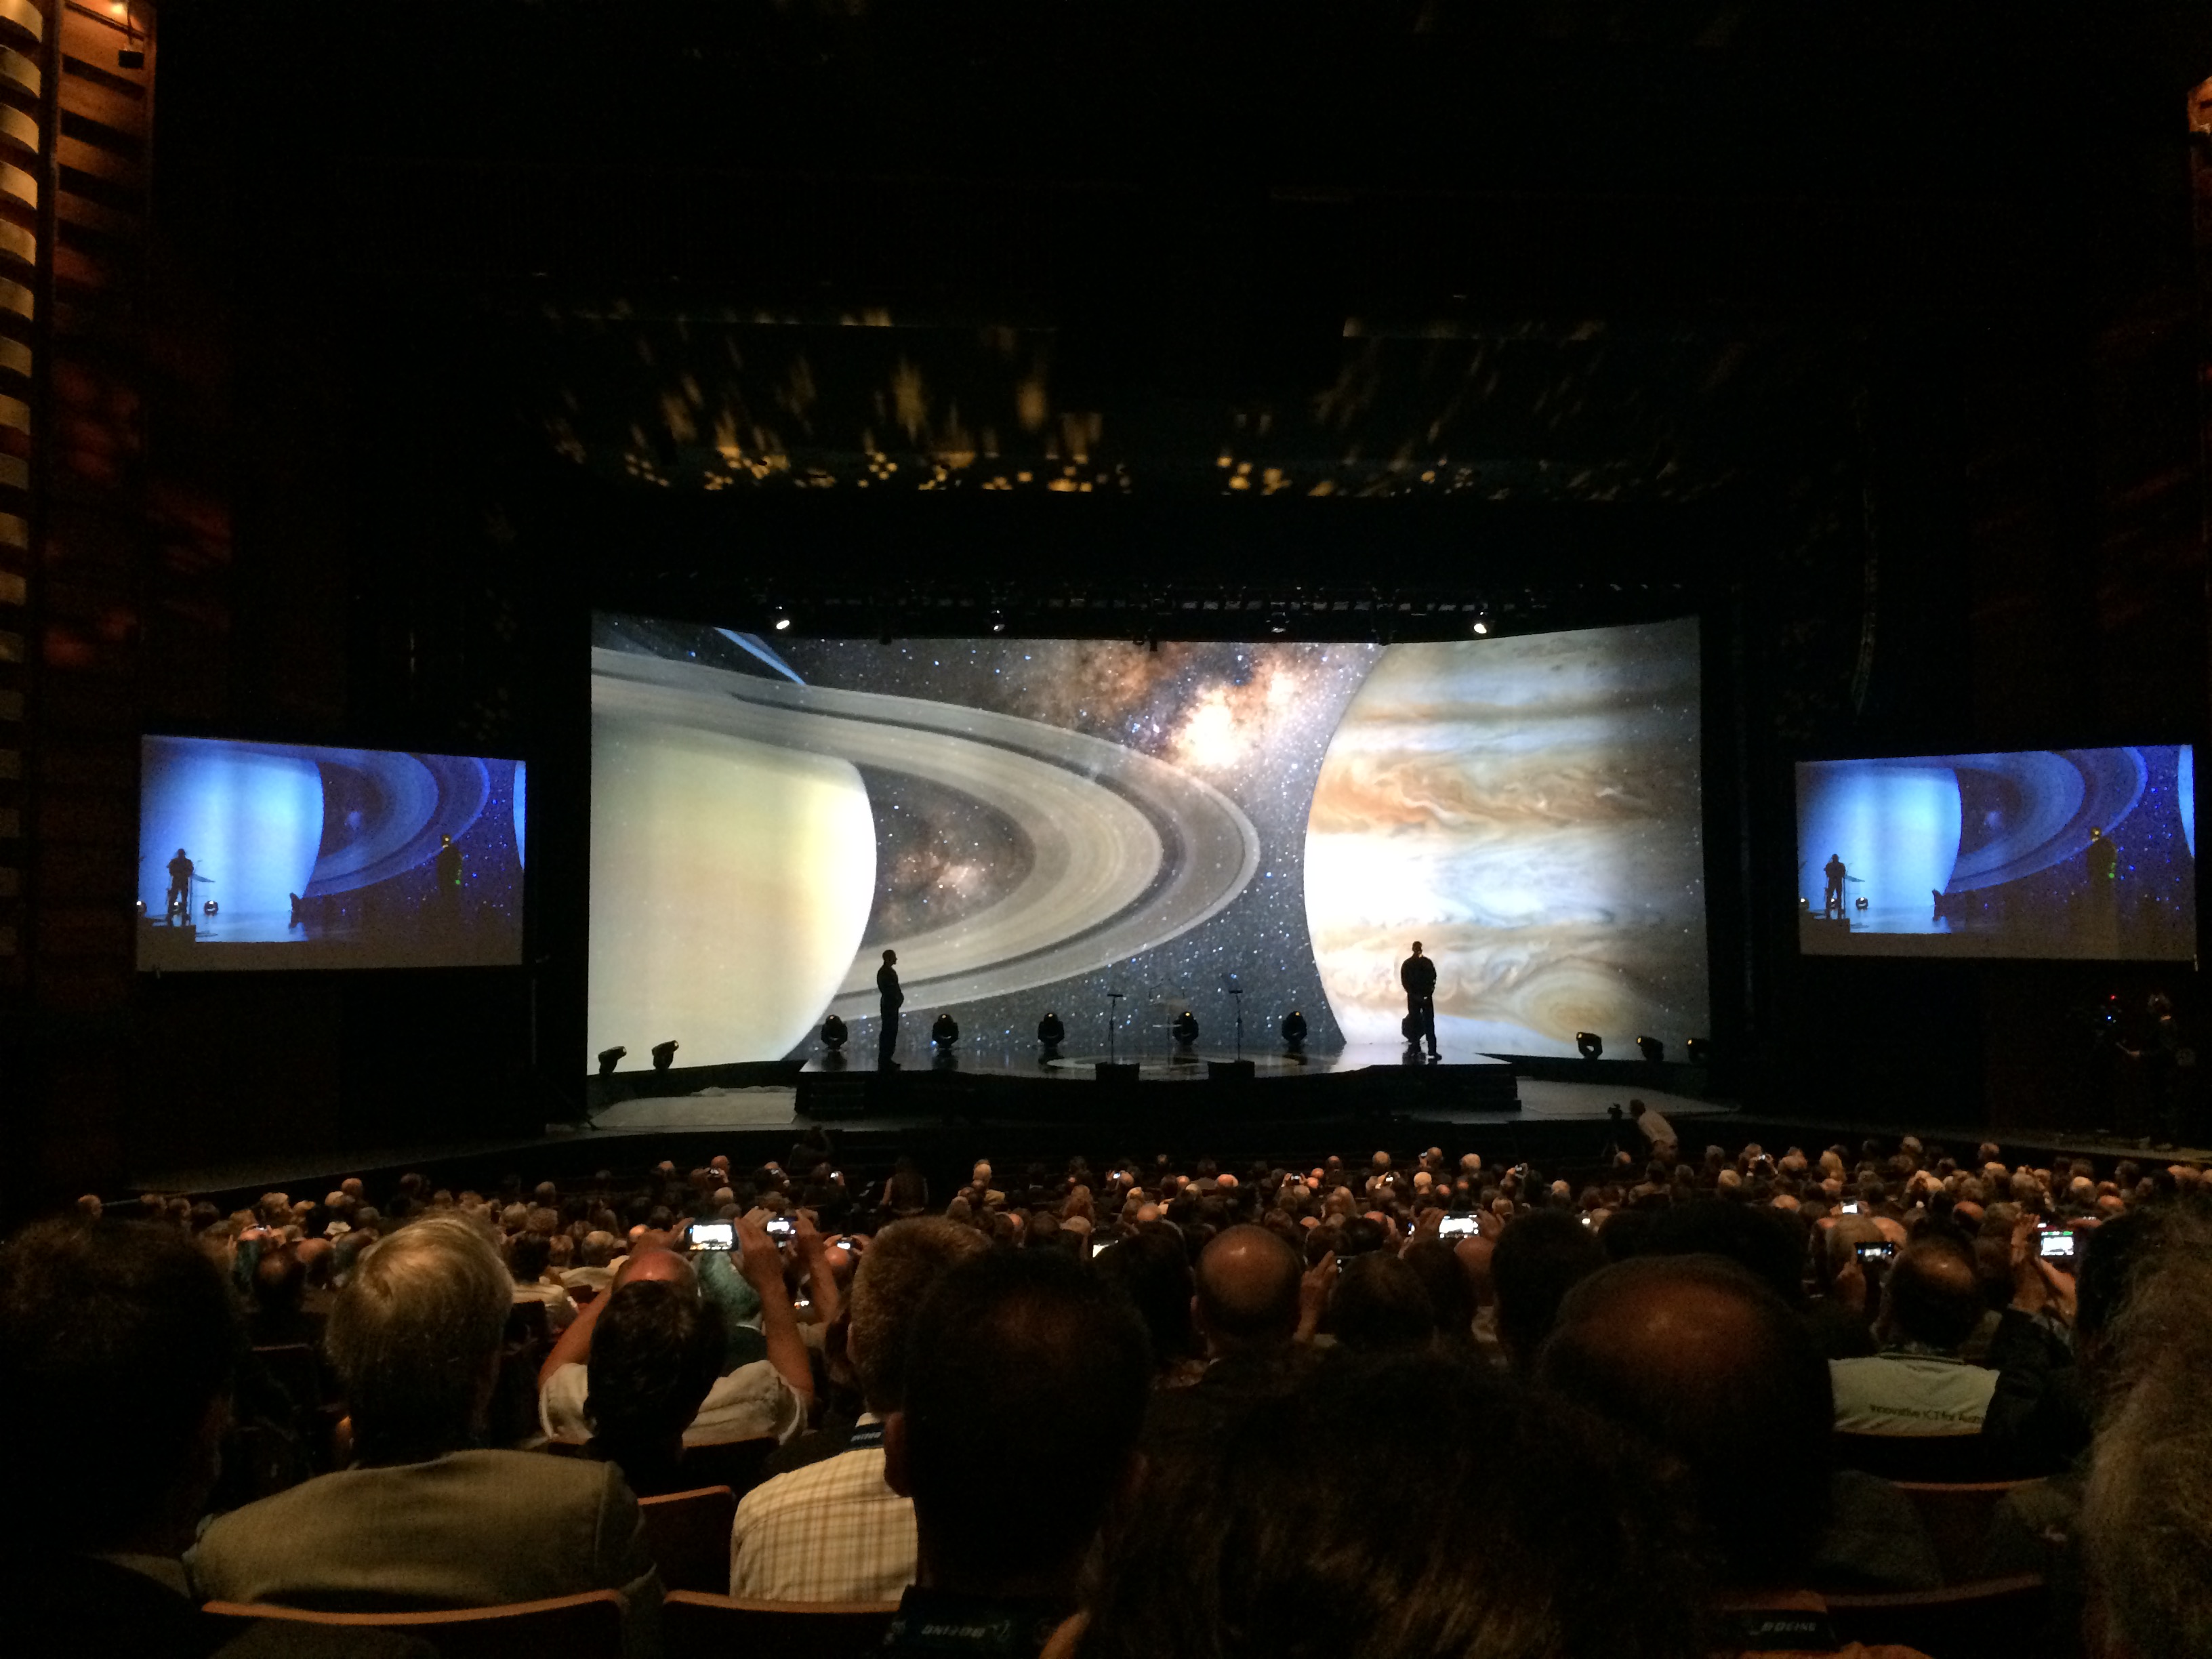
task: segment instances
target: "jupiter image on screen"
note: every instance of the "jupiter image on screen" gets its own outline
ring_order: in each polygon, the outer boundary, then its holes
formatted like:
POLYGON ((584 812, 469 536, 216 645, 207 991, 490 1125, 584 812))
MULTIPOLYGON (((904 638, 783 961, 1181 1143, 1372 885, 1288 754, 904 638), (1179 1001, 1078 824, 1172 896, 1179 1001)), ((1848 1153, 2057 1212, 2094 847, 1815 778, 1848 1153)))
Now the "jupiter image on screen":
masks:
POLYGON ((1194 1016, 1207 1048, 1225 1050, 1240 1015, 1248 1049, 1268 1048, 1285 1014, 1302 1013, 1316 1051, 1397 1045, 1405 1010, 1397 966, 1417 938, 1437 963, 1437 1028, 1445 1054, 1573 1054, 1577 1031, 1680 1041, 1707 1026, 1696 622, 1426 644, 927 641, 794 640, 602 614, 594 647, 589 1052, 678 1040, 686 1066, 805 1055, 827 1014, 846 1021, 855 1054, 874 1054, 881 952, 895 949, 904 993, 902 1054, 918 1058, 936 1014, 951 1012, 970 1045, 1025 1046, 1043 1012, 1059 1013, 1075 1052, 1164 1052, 1179 1015, 1194 1016))

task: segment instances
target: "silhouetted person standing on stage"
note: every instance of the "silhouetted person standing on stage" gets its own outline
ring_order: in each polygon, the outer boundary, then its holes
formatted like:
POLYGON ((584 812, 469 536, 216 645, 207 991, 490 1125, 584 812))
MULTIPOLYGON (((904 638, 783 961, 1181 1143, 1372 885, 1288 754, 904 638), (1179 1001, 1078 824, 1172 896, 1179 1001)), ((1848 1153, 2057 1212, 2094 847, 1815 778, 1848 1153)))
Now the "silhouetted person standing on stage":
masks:
POLYGON ((1401 967, 1401 981, 1407 995, 1408 1011, 1406 1034, 1409 1048, 1425 1041, 1429 1055, 1432 1060, 1438 1055, 1434 1021, 1434 991, 1437 975, 1433 962, 1424 954, 1422 943, 1414 941, 1410 956, 1401 967))
POLYGON ((441 847, 434 860, 434 876, 441 918, 448 922, 457 920, 459 913, 464 856, 449 835, 441 836, 441 847))
POLYGON ((2092 828, 2083 858, 2088 884, 2086 904, 2086 930, 2090 951, 2097 955, 2117 956, 2120 954, 2117 847, 2099 828, 2092 828))
POLYGON ((2093 828, 2090 832, 2090 840, 2084 854, 2087 873, 2092 880, 2115 881, 2117 875, 2118 850, 2116 845, 2105 836, 2101 829, 2093 828))
POLYGON ((175 856, 167 866, 169 884, 164 916, 180 915, 189 921, 191 896, 194 866, 185 848, 180 847, 175 856))
POLYGON ((891 1069, 896 1065, 894 1058, 901 1008, 905 998, 896 970, 896 951, 887 949, 883 952, 883 963, 877 975, 880 1001, 879 1069, 891 1069))
POLYGON ((1838 854, 1832 853, 1824 869, 1826 884, 1824 897, 1823 916, 1832 915, 1839 918, 1845 915, 1844 889, 1847 870, 1838 854))

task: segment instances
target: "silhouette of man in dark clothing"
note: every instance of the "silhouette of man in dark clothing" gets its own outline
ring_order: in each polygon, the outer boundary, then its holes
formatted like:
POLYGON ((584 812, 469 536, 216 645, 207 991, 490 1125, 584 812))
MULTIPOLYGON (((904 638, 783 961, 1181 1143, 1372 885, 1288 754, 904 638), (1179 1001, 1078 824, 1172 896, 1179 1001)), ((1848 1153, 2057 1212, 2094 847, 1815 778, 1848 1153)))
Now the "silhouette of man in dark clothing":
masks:
POLYGON ((1824 869, 1826 883, 1824 896, 1824 915, 1832 915, 1840 918, 1845 914, 1844 889, 1847 870, 1838 854, 1832 853, 1824 869))
POLYGON ((2105 836, 2101 829, 2093 828, 2090 832, 2091 838, 2084 854, 2087 873, 2093 880, 2114 881, 2117 875, 2118 850, 2116 845, 2105 836))
POLYGON ((460 902, 464 855, 448 834, 441 836, 441 847, 434 860, 434 875, 441 915, 445 921, 451 922, 458 918, 460 902))
POLYGON ((896 951, 887 949, 883 953, 883 963, 877 975, 880 1002, 879 1069, 891 1069, 896 1064, 894 1058, 901 1008, 905 1000, 896 969, 896 951))
POLYGON ((1400 979, 1407 998, 1407 1020, 1405 1030, 1409 1048, 1425 1040, 1430 1058, 1437 1058, 1438 1051, 1435 1032, 1433 998, 1437 973, 1432 961, 1424 955, 1422 943, 1414 941, 1410 957, 1401 964, 1400 979))
POLYGON ((181 915, 188 920, 194 866, 185 848, 180 847, 175 856, 167 866, 169 884, 164 915, 181 915))

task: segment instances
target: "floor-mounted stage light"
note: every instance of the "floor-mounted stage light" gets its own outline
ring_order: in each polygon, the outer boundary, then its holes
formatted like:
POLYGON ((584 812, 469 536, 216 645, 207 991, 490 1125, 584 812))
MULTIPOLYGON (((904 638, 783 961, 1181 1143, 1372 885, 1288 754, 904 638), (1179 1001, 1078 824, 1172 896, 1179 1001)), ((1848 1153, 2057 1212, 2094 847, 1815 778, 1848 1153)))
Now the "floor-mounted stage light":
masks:
POLYGON ((825 1048, 834 1054, 843 1048, 848 1039, 848 1028, 840 1017, 831 1014, 825 1020, 820 1030, 820 1039, 825 1048))
POLYGON ((627 1054, 626 1047, 617 1045, 600 1051, 597 1057, 599 1076, 605 1077, 611 1075, 619 1062, 627 1054))
POLYGON ((1186 1009, 1172 1022, 1170 1030, 1176 1042, 1181 1047, 1188 1048, 1194 1045, 1200 1034, 1200 1028, 1194 1013, 1186 1009))
POLYGON ((216 901, 213 899, 210 899, 204 902, 203 909, 204 915, 210 916, 217 915, 219 911, 219 906, 216 901))
POLYGON ((1287 1049, 1294 1053, 1301 1049, 1308 1034, 1308 1024, 1300 1012, 1294 1010, 1284 1016, 1279 1027, 1281 1037, 1287 1049))
POLYGON ((1601 1036, 1595 1032, 1579 1031, 1575 1034, 1575 1041, 1581 1057, 1586 1060, 1595 1060, 1601 1057, 1604 1047, 1601 1036))
POLYGON ((1036 1038, 1048 1059, 1057 1054, 1066 1036, 1066 1027, 1055 1012, 1048 1011, 1036 1026, 1036 1038))
POLYGON ((957 1045, 960 1034, 960 1028, 950 1012, 939 1015, 931 1027, 931 1042, 943 1050, 949 1050, 957 1045))
POLYGON ((1711 1048, 1708 1039, 1692 1036, 1685 1040, 1684 1046, 1686 1062, 1693 1066, 1704 1066, 1710 1063, 1711 1048))
POLYGON ((671 1068, 675 1053, 680 1045, 677 1040, 669 1040, 653 1046, 651 1052, 653 1070, 658 1073, 665 1073, 671 1068))
POLYGON ((1655 1064, 1662 1062, 1664 1058, 1664 1044, 1660 1039, 1647 1036, 1639 1036, 1637 1039, 1637 1045, 1644 1060, 1655 1064))

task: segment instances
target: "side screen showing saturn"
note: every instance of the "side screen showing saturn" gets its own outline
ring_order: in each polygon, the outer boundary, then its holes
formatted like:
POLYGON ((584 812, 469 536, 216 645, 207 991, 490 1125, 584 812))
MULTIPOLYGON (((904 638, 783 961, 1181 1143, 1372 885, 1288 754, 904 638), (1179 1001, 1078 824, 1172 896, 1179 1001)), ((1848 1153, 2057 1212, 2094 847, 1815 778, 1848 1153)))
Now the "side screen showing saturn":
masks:
POLYGON ((510 965, 520 962, 526 775, 521 763, 465 757, 149 736, 142 740, 137 963, 142 970, 510 965))
POLYGON ((2169 745, 1968 754, 1802 763, 1796 768, 1798 902, 1802 947, 1808 953, 2181 960, 2197 955, 2193 748, 2169 745))
POLYGON ((1436 1030, 1443 1054, 1575 1054, 1577 1031, 1678 1040, 1705 1032, 1707 988, 1699 778, 1698 639, 1695 620, 1535 636, 1407 645, 962 640, 895 641, 791 639, 602 614, 593 652, 588 1052, 678 1045, 681 1066, 816 1054, 826 1016, 843 1024, 857 1064, 881 1052, 879 972, 890 951, 902 995, 895 1057, 925 1063, 939 1016, 960 1026, 967 1049, 1035 1050, 1039 1024, 1054 1015, 1070 1058, 1166 1052, 1178 1027, 1208 1053, 1281 1052, 1285 1019, 1315 1052, 1403 1043, 1408 1006, 1400 967, 1418 939, 1434 964, 1436 1030))

